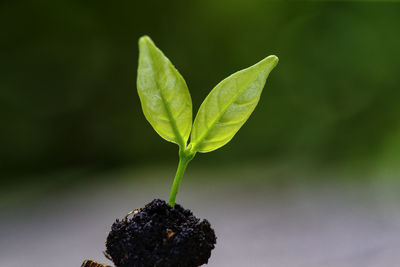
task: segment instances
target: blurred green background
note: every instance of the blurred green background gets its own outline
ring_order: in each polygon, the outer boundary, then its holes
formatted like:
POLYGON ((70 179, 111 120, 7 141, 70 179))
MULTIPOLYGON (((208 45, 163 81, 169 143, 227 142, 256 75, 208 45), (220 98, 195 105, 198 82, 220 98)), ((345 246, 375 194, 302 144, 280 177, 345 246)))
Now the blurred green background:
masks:
POLYGON ((0 11, 0 76, 1 100, 0 162, 2 170, 8 173, 34 173, 73 168, 110 168, 154 162, 176 160, 176 146, 167 143, 154 133, 142 114, 135 86, 138 50, 137 41, 141 35, 148 34, 172 61, 187 81, 193 100, 195 113, 209 91, 221 80, 233 72, 246 67, 271 54, 276 54, 281 61, 271 75, 259 105, 247 124, 227 146, 206 156, 199 156, 205 164, 224 161, 237 162, 254 158, 278 159, 295 158, 306 159, 316 164, 337 164, 356 165, 362 168, 385 160, 395 165, 400 154, 400 98, 399 81, 400 59, 400 4, 394 3, 257 1, 222 1, 2 1, 0 11))

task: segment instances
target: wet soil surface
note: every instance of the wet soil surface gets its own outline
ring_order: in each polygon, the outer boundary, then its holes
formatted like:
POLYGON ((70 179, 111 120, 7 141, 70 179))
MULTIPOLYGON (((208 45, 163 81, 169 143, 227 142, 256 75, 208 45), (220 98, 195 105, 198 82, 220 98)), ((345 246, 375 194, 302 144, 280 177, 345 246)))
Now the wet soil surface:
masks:
POLYGON ((215 234, 210 224, 207 220, 201 220, 195 217, 190 210, 184 208, 177 203, 173 208, 164 201, 159 199, 155 199, 143 208, 134 211, 131 218, 126 217, 121 220, 117 219, 113 225, 106 242, 106 252, 112 259, 115 265, 119 267, 172 267, 176 266, 193 267, 200 266, 207 263, 211 255, 211 250, 215 248, 216 238, 215 234))

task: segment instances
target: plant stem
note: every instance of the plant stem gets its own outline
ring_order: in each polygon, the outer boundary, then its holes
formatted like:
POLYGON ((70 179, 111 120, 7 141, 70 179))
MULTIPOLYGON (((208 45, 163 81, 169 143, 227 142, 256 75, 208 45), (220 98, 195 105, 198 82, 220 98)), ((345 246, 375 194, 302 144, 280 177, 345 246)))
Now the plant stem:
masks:
POLYGON ((187 149, 180 149, 179 152, 179 162, 175 177, 173 183, 170 194, 169 201, 170 202, 168 202, 170 206, 174 207, 177 193, 178 193, 179 187, 185 171, 188 164, 194 157, 195 155, 196 154, 191 152, 187 149))

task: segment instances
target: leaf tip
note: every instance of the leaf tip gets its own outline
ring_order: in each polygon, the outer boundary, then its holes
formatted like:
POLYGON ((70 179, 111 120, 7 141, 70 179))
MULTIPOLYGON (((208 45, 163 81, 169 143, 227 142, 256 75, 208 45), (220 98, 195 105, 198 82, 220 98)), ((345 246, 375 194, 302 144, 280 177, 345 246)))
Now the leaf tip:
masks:
POLYGON ((276 67, 277 63, 278 65, 279 59, 277 56, 273 55, 269 56, 271 58, 271 61, 272 59, 276 67))
POLYGON ((154 44, 153 43, 153 42, 149 36, 148 35, 144 35, 140 37, 138 43, 139 43, 139 47, 140 47, 144 45, 154 44))
POLYGON ((274 55, 271 55, 267 57, 263 60, 260 62, 263 62, 267 64, 272 69, 278 64, 279 60, 279 58, 278 57, 274 55))

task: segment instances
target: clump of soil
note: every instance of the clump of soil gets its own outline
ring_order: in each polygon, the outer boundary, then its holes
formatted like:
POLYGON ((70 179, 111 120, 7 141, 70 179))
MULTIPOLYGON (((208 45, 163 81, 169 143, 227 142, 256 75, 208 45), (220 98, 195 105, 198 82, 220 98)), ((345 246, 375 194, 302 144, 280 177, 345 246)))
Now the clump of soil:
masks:
POLYGON ((211 227, 209 222, 195 217, 190 210, 184 208, 177 203, 173 208, 164 201, 159 199, 155 199, 143 208, 134 212, 132 218, 128 219, 118 220, 112 225, 112 229, 108 236, 106 243, 106 254, 110 256, 117 267, 144 267, 148 266, 167 267, 196 267, 207 263, 216 242, 215 232, 211 227))

